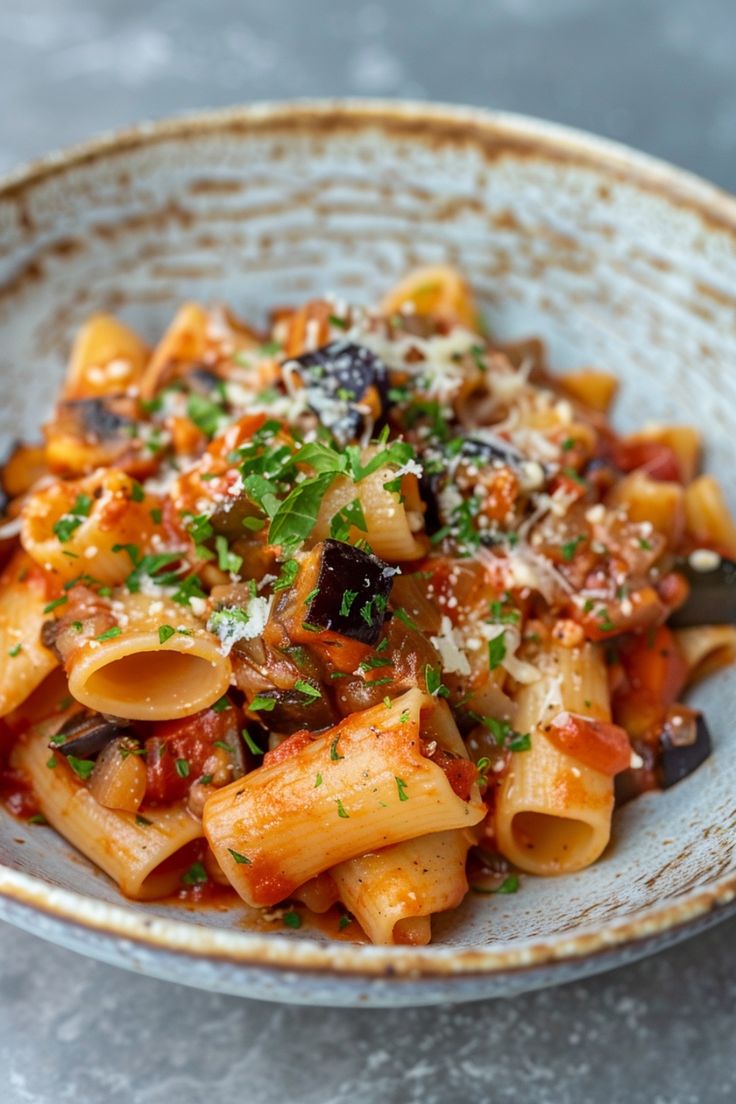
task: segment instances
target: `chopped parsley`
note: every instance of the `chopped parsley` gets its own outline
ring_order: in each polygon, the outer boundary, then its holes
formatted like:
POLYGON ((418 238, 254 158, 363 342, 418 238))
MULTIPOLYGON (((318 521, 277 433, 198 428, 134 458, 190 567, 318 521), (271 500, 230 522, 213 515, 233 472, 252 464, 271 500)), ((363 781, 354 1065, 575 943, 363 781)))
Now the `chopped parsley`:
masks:
POLYGON ((190 766, 189 761, 185 758, 177 758, 175 764, 175 769, 178 776, 183 779, 188 777, 190 773, 190 766))
POLYGON ((333 761, 337 761, 345 758, 344 756, 338 752, 338 745, 340 738, 339 733, 334 739, 331 744, 330 749, 330 759, 333 761))
POLYGON ((506 656, 506 651, 505 632, 502 632, 488 642, 488 655, 489 669, 492 671, 498 668, 503 662, 506 656))
POLYGON ((353 603, 358 594, 357 591, 346 589, 342 595, 339 612, 341 616, 348 616, 353 603))
POLYGON ((349 815, 340 799, 337 799, 337 811, 340 818, 348 819, 349 815))
POLYGON ((163 644, 173 636, 177 631, 171 626, 167 624, 161 624, 158 629, 158 635, 160 643, 163 644))
POLYGON ((242 557, 230 551, 227 539, 222 534, 215 537, 215 543, 218 559, 218 565, 221 570, 232 573, 237 574, 241 566, 243 561, 242 557))
POLYGON ((84 518, 89 516, 92 504, 92 498, 85 494, 79 494, 68 511, 59 518, 52 528, 60 543, 68 543, 76 529, 81 526, 84 518))
POLYGON ((68 595, 64 595, 53 600, 46 605, 43 610, 44 615, 51 612, 55 609, 67 603, 68 599, 68 595))
POLYGON ((228 852, 237 864, 242 865, 251 865, 253 861, 243 854, 228 847, 228 852))
POLYGON ((305 598, 303 604, 307 606, 311 605, 312 601, 319 595, 320 591, 320 586, 315 586, 309 593, 305 598))
POLYGON ((201 862, 195 862, 190 866, 186 872, 182 874, 181 879, 182 884, 190 886, 204 884, 208 882, 208 876, 205 868, 201 862))
POLYGON ((292 586, 299 572, 299 563, 294 559, 288 559, 282 565, 279 577, 273 585, 274 592, 286 589, 292 586))
POLYGON ((246 728, 242 730, 241 734, 244 741, 249 750, 255 755, 260 755, 264 754, 263 750, 257 745, 246 728))
POLYGON ((291 909, 283 914, 283 921, 284 925, 293 929, 297 929, 301 927, 302 923, 302 917, 296 910, 291 909))
POLYGON ((471 888, 473 892, 481 894, 509 894, 516 893, 519 888, 519 876, 515 873, 511 873, 505 877, 498 887, 490 888, 478 885, 472 885, 471 888))
POLYGON ((332 517, 330 525, 330 535, 335 539, 348 542, 350 531, 353 526, 363 532, 367 532, 367 526, 360 500, 355 498, 332 517))
POLYGON ((116 638, 122 634, 122 629, 118 626, 114 626, 94 638, 99 642, 104 642, 108 640, 116 638))
POLYGON ((217 433, 224 421, 223 398, 219 396, 219 401, 215 401, 205 396, 194 393, 188 397, 186 410, 189 418, 206 437, 211 438, 217 433))
POLYGON ((574 538, 562 544, 560 548, 562 557, 565 562, 572 562, 579 545, 586 541, 587 537, 582 533, 574 538))
POLYGON ((17 643, 8 650, 8 655, 12 658, 16 658, 21 652, 23 647, 22 643, 17 643))
POLYGON ((514 752, 528 751, 531 747, 531 738, 529 733, 522 734, 514 730, 510 722, 501 720, 490 716, 480 715, 471 713, 472 717, 484 725, 490 732, 498 746, 514 752))
POLYGON ((66 758, 67 763, 78 777, 84 781, 88 780, 95 766, 95 761, 90 759, 77 758, 69 754, 66 758))
POLYGON ((306 699, 310 702, 314 701, 322 697, 321 691, 316 687, 304 679, 299 679, 294 683, 294 688, 305 696, 306 699))
POLYGON ((424 668, 425 683, 427 691, 430 695, 438 697, 449 697, 449 691, 443 684, 441 680, 441 675, 439 670, 428 664, 424 668))
POLYGON ((154 821, 152 821, 140 814, 136 814, 135 819, 135 823, 140 827, 147 827, 152 825, 154 821))
POLYGON ((398 795, 401 802, 409 800, 407 792, 407 783, 396 775, 395 780, 397 787, 398 795))
POLYGON ((254 698, 248 707, 249 710, 256 711, 270 712, 276 707, 276 698, 258 694, 254 698))
POLYGON ((225 695, 219 699, 210 707, 212 711, 219 714, 231 708, 231 704, 229 700, 225 695))

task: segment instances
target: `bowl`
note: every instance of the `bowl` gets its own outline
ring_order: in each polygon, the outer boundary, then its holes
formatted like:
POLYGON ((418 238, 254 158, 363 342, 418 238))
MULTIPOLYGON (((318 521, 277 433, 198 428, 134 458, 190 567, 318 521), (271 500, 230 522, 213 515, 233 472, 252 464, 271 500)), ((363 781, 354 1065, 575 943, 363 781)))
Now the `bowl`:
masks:
MULTIPOLYGON (((0 426, 4 437, 33 436, 55 396, 74 329, 92 310, 112 310, 153 339, 183 299, 225 300, 246 317, 261 317, 268 307, 332 289, 358 300, 371 299, 412 266, 448 260, 469 274, 491 330, 502 339, 537 334, 547 340, 553 365, 570 369, 591 363, 615 370, 624 381, 617 422, 624 428, 651 419, 692 422, 706 437, 709 466, 731 490, 736 412, 736 202, 693 176, 608 142, 530 119, 462 108, 383 102, 302 102, 248 107, 141 126, 42 160, 5 181, 0 188, 0 367, 4 389, 0 426)), ((470 895, 461 909, 436 919, 432 946, 379 948, 329 940, 316 931, 274 933, 250 928, 241 913, 126 902, 111 883, 50 830, 0 815, 0 917, 52 941, 117 965, 207 989, 303 1004, 399 1005, 505 996, 620 965, 696 932, 736 909, 736 862, 733 849, 736 804, 736 673, 729 672, 702 686, 694 701, 707 712, 716 752, 696 773, 668 792, 647 794, 616 813, 612 845, 593 869, 554 879, 525 879, 521 893, 491 899, 470 895)))

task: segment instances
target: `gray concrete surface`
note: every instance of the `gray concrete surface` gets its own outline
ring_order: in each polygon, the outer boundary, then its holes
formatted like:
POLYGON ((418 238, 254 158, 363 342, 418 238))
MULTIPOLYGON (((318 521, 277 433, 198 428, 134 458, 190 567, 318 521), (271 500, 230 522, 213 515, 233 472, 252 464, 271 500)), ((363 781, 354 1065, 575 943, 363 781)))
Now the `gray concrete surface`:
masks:
MULTIPOLYGON (((320 0, 4 0, 0 4, 0 171, 46 150, 137 119, 258 98, 337 94, 417 97, 469 102, 531 113, 597 131, 660 155, 736 191, 736 4, 731 0, 396 0, 391 4, 320 0)), ((204 1100, 270 1104, 296 1098, 307 1104, 506 1102, 529 1104, 705 1104, 736 1100, 734 1009, 736 1002, 736 921, 651 960, 589 981, 504 1002, 399 1012, 290 1009, 213 996, 118 972, 0 925, 0 1101, 4 1104, 194 1104, 204 1100)))

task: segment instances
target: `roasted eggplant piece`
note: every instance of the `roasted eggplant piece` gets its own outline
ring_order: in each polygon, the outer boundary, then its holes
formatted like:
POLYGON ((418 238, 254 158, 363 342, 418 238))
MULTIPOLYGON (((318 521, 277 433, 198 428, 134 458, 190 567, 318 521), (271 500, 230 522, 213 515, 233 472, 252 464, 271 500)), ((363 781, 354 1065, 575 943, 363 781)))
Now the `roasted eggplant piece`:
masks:
POLYGON ((186 374, 183 378, 186 388, 189 392, 198 394, 204 396, 208 396, 220 386, 224 382, 215 372, 203 365, 196 365, 193 369, 186 374))
POLYGON ((372 351, 363 346, 344 340, 333 342, 311 353, 304 354, 294 359, 307 392, 308 405, 341 444, 345 444, 359 436, 366 426, 365 413, 358 406, 369 406, 377 422, 388 405, 388 376, 384 364, 372 351))
MULTIPOLYGON (((245 494, 241 494, 236 497, 228 497, 222 500, 208 519, 215 535, 224 535, 229 542, 246 538, 253 537, 253 533, 245 527, 244 523, 246 518, 259 518, 261 514, 259 509, 245 494)), ((214 547, 214 536, 204 543, 214 547)))
POLYGON ((711 739, 708 727, 702 714, 685 706, 677 704, 669 710, 660 735, 658 761, 658 779, 663 789, 669 788, 693 772, 711 753, 711 739))
POLYGON ((112 740, 128 734, 128 725, 124 720, 110 719, 95 713, 72 716, 66 721, 57 734, 49 743, 49 747, 65 756, 71 755, 80 758, 92 758, 104 749, 112 740))
MULTIPOLYGON (((424 470, 420 480, 420 495, 427 508, 424 519, 426 532, 431 535, 452 520, 443 501, 443 492, 454 485, 456 468, 460 462, 482 467, 498 464, 511 468, 519 477, 522 488, 540 489, 549 473, 541 463, 529 460, 509 442, 489 431, 484 431, 482 436, 478 434, 453 439, 443 450, 434 446, 423 454, 424 470)), ((493 537, 485 537, 484 542, 494 543, 493 537)))
POLYGON ((311 732, 317 732, 332 726, 340 719, 329 701, 316 684, 304 679, 305 685, 313 686, 316 696, 312 696, 300 689, 278 690, 268 690, 258 695, 261 700, 266 699, 274 701, 274 707, 267 711, 259 712, 262 722, 270 730, 286 735, 305 729, 311 732))
POLYGON ((377 644, 383 626, 395 570, 378 557, 337 540, 327 539, 313 549, 308 560, 303 564, 297 588, 296 601, 301 604, 300 620, 322 630, 328 630, 368 645, 377 644))
POLYGON ((685 577, 690 587, 690 592, 684 604, 674 611, 668 622, 671 627, 682 628, 706 624, 736 624, 736 562, 706 552, 704 556, 696 553, 687 560, 677 565, 676 570, 685 577))
POLYGON ((68 431, 91 443, 100 443, 122 438, 129 440, 133 419, 120 409, 120 404, 109 398, 87 398, 65 401, 59 404, 57 423, 68 431))

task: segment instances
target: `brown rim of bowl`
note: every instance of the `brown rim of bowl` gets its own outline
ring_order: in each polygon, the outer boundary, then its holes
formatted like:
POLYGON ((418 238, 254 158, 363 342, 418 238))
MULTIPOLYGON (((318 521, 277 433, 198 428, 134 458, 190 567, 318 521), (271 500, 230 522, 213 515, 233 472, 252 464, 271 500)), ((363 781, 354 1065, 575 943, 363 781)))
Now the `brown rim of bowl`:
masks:
MULTIPOLYGON (((674 205, 691 210, 706 226, 736 236, 736 199, 700 178, 621 145, 568 128, 522 116, 448 105, 362 100, 299 100, 226 109, 142 124, 49 155, 0 180, 0 200, 21 200, 39 184, 68 170, 171 139, 180 140, 206 133, 263 132, 269 134, 311 133, 327 135, 357 128, 382 130, 396 138, 424 141, 435 146, 473 144, 491 161, 507 156, 538 158, 605 171, 605 175, 659 195, 674 205)), ((688 927, 718 910, 725 917, 736 898, 736 873, 685 895, 600 926, 512 945, 474 949, 434 945, 427 948, 366 946, 337 942, 326 944, 281 935, 212 928, 144 913, 132 905, 110 903, 59 888, 0 864, 0 897, 56 921, 153 948, 245 966, 326 972, 372 977, 389 975, 407 978, 496 975, 601 955, 620 946, 686 933, 688 927)))

